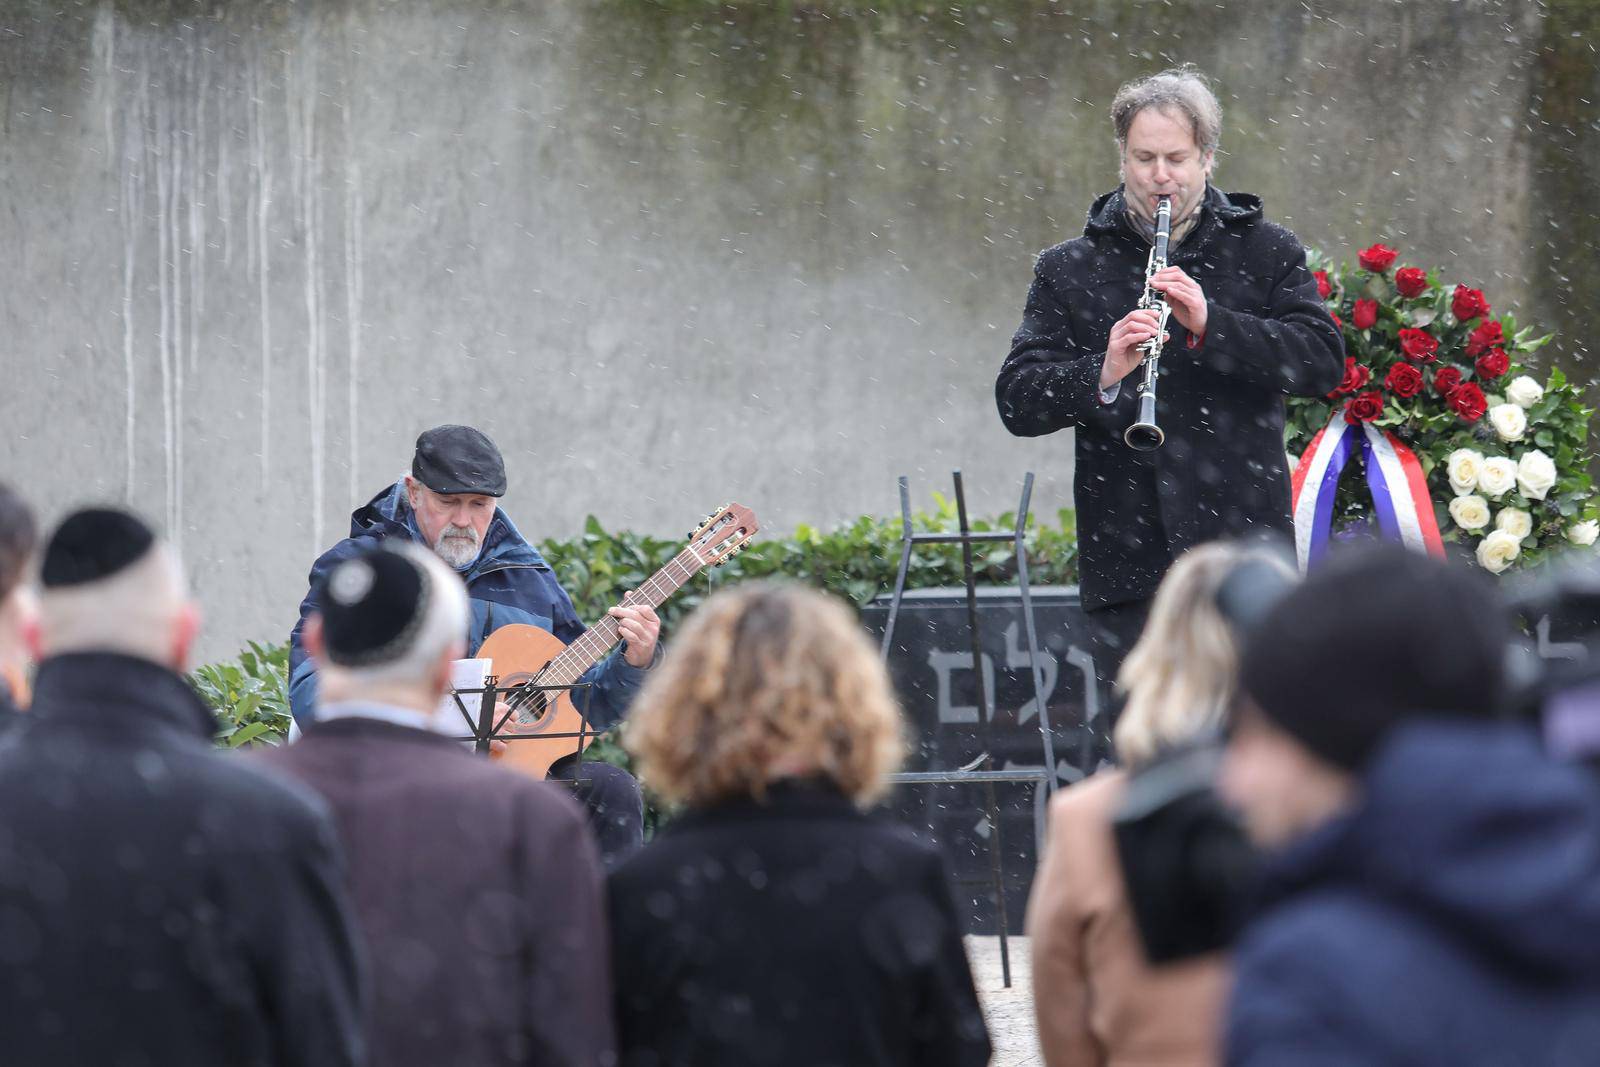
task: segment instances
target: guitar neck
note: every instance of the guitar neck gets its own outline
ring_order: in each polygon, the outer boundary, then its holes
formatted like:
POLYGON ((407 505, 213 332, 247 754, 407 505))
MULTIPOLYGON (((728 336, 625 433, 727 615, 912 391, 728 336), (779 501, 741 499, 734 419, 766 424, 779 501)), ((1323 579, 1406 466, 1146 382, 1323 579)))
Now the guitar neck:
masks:
MULTIPOLYGON (((575 682, 614 647, 620 639, 617 619, 608 614, 592 625, 541 673, 547 684, 565 685, 575 682)), ((648 605, 653 609, 658 607, 703 569, 704 564, 694 552, 685 548, 625 599, 623 606, 648 605)))

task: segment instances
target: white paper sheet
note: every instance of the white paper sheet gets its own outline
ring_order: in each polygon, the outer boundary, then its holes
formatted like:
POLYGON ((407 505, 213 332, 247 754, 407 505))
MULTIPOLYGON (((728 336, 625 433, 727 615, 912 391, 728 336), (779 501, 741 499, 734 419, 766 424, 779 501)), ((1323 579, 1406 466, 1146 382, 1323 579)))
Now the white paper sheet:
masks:
MULTIPOLYGON (((457 735, 471 732, 477 725, 482 706, 483 692, 462 693, 460 699, 472 721, 470 729, 462 719, 460 710, 456 704, 456 697, 453 691, 445 696, 436 712, 435 721, 441 732, 457 735)), ((488 659, 462 659, 452 662, 451 685, 453 690, 482 690, 491 671, 492 661, 488 659)))

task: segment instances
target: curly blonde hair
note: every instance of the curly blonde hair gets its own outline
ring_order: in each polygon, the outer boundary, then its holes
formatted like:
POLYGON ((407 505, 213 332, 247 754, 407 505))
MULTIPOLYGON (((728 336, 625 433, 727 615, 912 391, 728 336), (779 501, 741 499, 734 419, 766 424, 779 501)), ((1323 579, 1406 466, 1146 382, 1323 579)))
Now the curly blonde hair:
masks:
POLYGON ((835 598, 796 584, 748 583, 712 597, 692 615, 668 657, 653 672, 630 713, 625 743, 640 761, 640 779, 665 800, 699 808, 734 797, 763 797, 768 783, 787 774, 815 774, 829 779, 862 807, 881 796, 903 755, 902 719, 886 672, 853 614, 835 598))

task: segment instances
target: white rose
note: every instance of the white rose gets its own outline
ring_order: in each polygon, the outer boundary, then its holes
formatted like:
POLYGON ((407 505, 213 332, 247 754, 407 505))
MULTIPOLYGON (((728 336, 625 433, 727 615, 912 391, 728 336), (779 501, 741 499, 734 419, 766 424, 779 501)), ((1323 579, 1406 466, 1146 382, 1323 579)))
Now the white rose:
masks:
POLYGON ((1490 511, 1487 501, 1481 496, 1473 494, 1455 497, 1449 504, 1449 513, 1460 528, 1471 531, 1480 530, 1490 522, 1490 511))
POLYGON ((1532 515, 1527 511, 1516 508, 1505 508, 1500 511, 1496 517, 1496 528, 1515 537, 1519 542, 1530 534, 1532 530, 1532 515))
POLYGON ((1557 474, 1553 461, 1541 451, 1530 451, 1523 454, 1518 462, 1517 483, 1523 495, 1533 500, 1543 500, 1548 492, 1553 487, 1557 474))
POLYGON ((1565 534, 1571 543, 1578 546, 1592 546, 1600 533, 1600 522, 1590 520, 1570 525, 1565 534))
POLYGON ((1521 440, 1527 425, 1526 413, 1523 408, 1513 403, 1503 403, 1490 408, 1488 412, 1489 419, 1499 437, 1506 441, 1521 440))
POLYGON ((1508 401, 1526 409, 1530 408, 1544 396, 1544 390, 1533 378, 1524 375, 1512 380, 1506 389, 1506 396, 1508 401))
POLYGON ((1496 457, 1484 461, 1477 480, 1477 487, 1486 495, 1497 500, 1516 487, 1518 468, 1516 461, 1503 457, 1496 457))
POLYGON ((1453 489, 1458 496, 1470 493, 1476 488, 1484 461, 1482 454, 1474 450, 1465 448, 1452 451, 1447 460, 1447 471, 1449 480, 1453 489))
POLYGON ((1520 553, 1520 541, 1505 530, 1491 531, 1478 545, 1476 552, 1477 559, 1481 566, 1492 573, 1498 574, 1506 570, 1520 553))

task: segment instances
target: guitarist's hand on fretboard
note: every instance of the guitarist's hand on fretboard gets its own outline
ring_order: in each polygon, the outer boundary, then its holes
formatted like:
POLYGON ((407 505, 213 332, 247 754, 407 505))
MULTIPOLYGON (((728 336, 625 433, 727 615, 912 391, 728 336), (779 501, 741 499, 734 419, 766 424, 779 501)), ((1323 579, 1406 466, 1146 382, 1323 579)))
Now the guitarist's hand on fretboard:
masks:
POLYGON ((623 654, 624 660, 635 668, 648 668, 653 662, 660 629, 660 621, 655 611, 647 604, 642 603, 635 605, 626 603, 632 596, 631 591, 625 599, 625 605, 609 609, 608 615, 615 620, 619 635, 626 642, 623 654))

